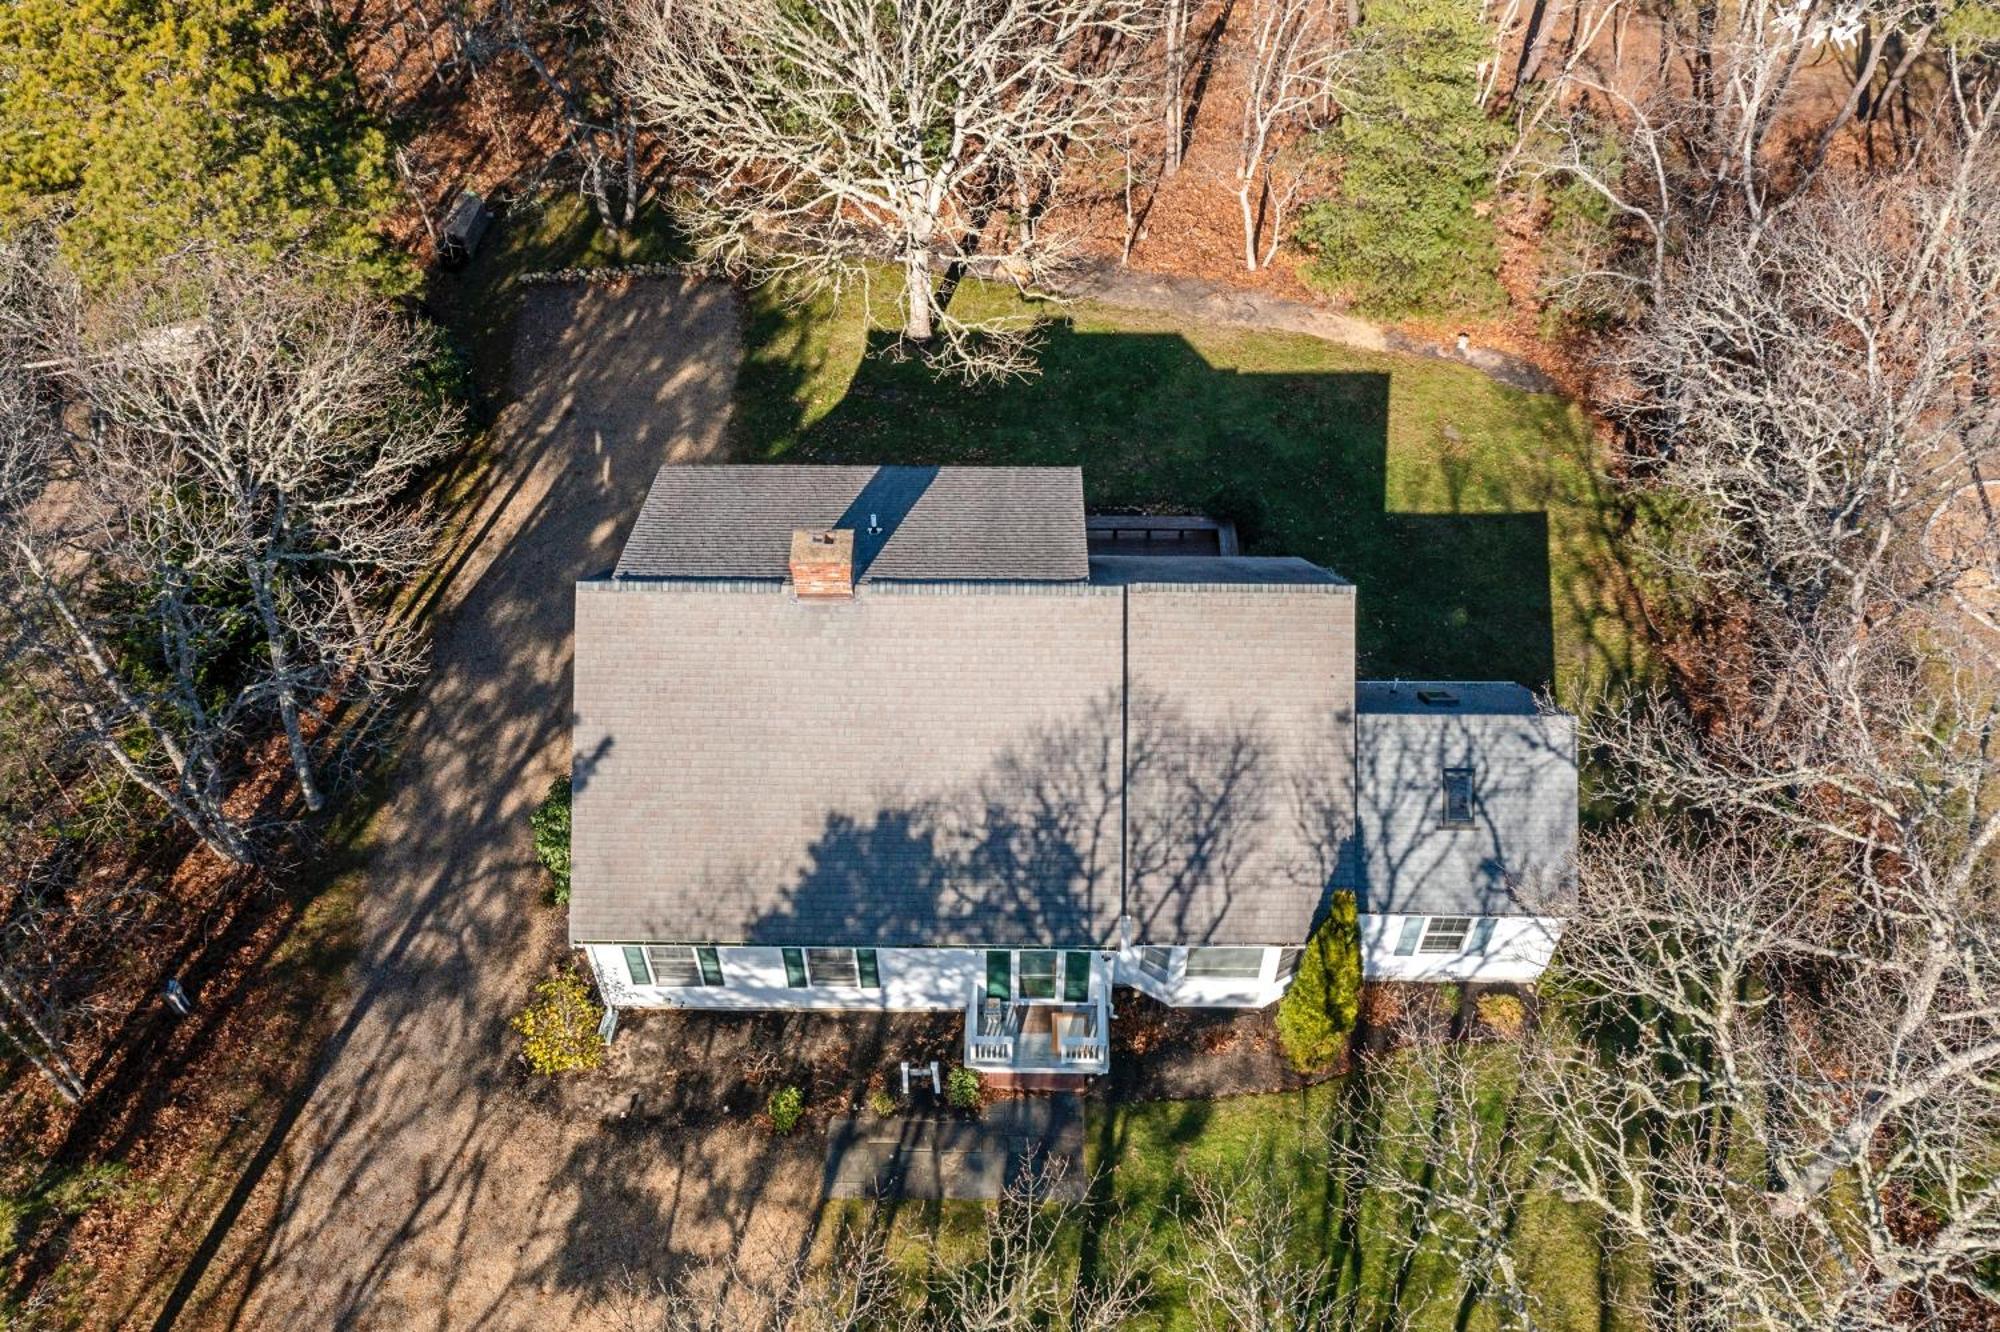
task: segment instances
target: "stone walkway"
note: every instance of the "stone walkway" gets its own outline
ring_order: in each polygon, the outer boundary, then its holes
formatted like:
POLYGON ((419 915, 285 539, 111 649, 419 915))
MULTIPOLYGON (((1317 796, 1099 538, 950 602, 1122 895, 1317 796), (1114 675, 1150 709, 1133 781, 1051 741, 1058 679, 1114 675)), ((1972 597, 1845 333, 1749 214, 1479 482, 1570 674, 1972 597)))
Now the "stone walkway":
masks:
POLYGON ((1521 358, 1495 349, 1470 346, 1461 351, 1320 306, 1232 287, 1198 278, 1163 275, 1122 268, 1108 261, 1086 263, 1066 294, 1110 305, 1170 313, 1196 322, 1305 334, 1362 350, 1417 355, 1467 366, 1505 385, 1536 393, 1560 392, 1559 385, 1541 369, 1521 358))
POLYGON ((1080 1096, 1068 1093, 998 1101, 977 1120, 928 1116, 836 1119, 830 1126, 824 1181, 824 1194, 829 1199, 997 1199, 1011 1182, 1027 1178, 1047 1181, 1049 1196, 1081 1201, 1087 1184, 1083 1168, 1083 1108, 1080 1096))

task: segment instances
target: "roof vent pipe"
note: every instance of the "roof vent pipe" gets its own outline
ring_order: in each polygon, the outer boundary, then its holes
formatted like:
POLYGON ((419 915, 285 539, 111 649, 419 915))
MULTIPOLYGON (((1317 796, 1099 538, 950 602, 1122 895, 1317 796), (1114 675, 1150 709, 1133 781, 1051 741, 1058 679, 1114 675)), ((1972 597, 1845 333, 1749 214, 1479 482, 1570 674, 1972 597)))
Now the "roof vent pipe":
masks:
POLYGON ((872 513, 869 515, 867 531, 869 535, 879 535, 882 530, 879 521, 879 515, 872 513))

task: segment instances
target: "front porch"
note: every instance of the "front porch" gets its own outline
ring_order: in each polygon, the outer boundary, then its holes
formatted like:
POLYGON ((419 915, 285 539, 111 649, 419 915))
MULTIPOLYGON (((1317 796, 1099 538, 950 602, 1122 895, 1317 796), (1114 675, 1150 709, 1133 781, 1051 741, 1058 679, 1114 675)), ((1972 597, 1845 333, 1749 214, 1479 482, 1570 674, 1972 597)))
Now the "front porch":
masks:
POLYGON ((1092 1000, 1080 1003, 1008 1001, 988 997, 983 990, 974 990, 966 1012, 965 1065, 983 1073, 1002 1075, 1031 1073, 1085 1076, 1106 1073, 1109 1068, 1109 1023, 1108 986, 1101 986, 1092 1000))

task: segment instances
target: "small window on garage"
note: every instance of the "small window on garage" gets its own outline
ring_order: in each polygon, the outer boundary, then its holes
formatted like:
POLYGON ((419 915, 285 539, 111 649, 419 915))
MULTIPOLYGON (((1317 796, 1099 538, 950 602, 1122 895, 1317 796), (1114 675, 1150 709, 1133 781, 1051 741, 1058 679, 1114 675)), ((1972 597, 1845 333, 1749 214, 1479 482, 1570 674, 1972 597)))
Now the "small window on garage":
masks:
POLYGON ((703 981, 694 950, 686 945, 663 946, 657 945, 646 948, 646 958, 657 985, 671 987, 689 987, 702 985, 703 981))
POLYGON ((1172 961, 1172 949, 1164 947, 1145 947, 1138 950, 1141 969, 1154 979, 1164 982, 1168 980, 1172 961))
POLYGON ((647 961, 645 948, 640 946, 624 946, 621 950, 630 981, 634 986, 649 986, 653 984, 652 973, 647 961))
POLYGON ((846 948, 808 948, 806 952, 806 960, 812 985, 848 988, 859 988, 859 973, 854 950, 846 948))
POLYGON ((702 946, 694 949, 703 984, 707 986, 720 986, 724 984, 718 949, 712 946, 702 946))
POLYGON ((791 947, 781 949, 786 975, 786 985, 791 988, 807 988, 809 981, 803 949, 791 947))
POLYGON ((1190 978, 1239 979, 1257 979, 1262 973, 1264 950, 1260 948, 1209 947, 1190 949, 1185 974, 1190 978))
POLYGON ((876 949, 857 949, 855 954, 860 987, 866 989, 879 989, 881 985, 878 954, 876 949))

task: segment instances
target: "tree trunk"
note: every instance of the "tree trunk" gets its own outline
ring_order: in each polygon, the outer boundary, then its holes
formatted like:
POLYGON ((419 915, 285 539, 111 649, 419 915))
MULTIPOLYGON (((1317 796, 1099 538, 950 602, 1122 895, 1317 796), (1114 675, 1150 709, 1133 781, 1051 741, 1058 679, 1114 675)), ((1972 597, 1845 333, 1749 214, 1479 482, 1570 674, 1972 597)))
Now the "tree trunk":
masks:
POLYGON ((11 1016, 0 1014, 0 1034, 18 1049, 69 1105, 79 1104, 85 1089, 81 1079, 24 998, 4 976, 0 974, 0 996, 11 1016), (24 1040, 14 1027, 17 1020, 32 1034, 32 1040, 24 1040))
POLYGON ((284 642, 283 630, 276 613, 269 561, 252 560, 249 570, 253 594, 266 639, 281 716, 292 763, 302 796, 309 810, 317 812, 325 806, 325 798, 317 784, 311 756, 302 734, 299 703, 284 642))
POLYGON ((905 322, 903 332, 904 340, 916 343, 928 343, 934 332, 929 247, 919 244, 912 244, 906 248, 904 261, 905 277, 905 322))
POLYGON ((1166 10, 1165 59, 1165 124, 1166 138, 1164 175, 1172 175, 1181 166, 1185 124, 1185 36, 1187 0, 1170 0, 1166 10))
POLYGON ((1250 199, 1251 182, 1246 179, 1239 182, 1237 193, 1244 235, 1244 260, 1248 271, 1255 272, 1258 268, 1258 259, 1256 250, 1255 219, 1250 199))

